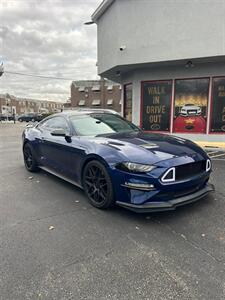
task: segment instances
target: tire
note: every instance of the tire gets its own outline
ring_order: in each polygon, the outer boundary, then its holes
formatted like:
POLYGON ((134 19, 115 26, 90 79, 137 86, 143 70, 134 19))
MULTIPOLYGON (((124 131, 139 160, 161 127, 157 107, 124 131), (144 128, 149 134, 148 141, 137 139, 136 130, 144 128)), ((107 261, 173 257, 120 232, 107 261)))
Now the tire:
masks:
POLYGON ((34 156, 34 152, 33 149, 30 144, 26 143, 23 148, 24 163, 26 168, 29 172, 37 172, 39 170, 37 162, 34 156))
POLYGON ((104 165, 98 161, 97 160, 93 160, 89 162, 88 162, 84 168, 82 181, 83 183, 83 187, 86 194, 90 203, 95 207, 101 209, 106 209, 113 206, 115 202, 114 197, 113 189, 111 179, 104 165))
POLYGON ((23 120, 22 119, 18 119, 19 122, 23 122, 23 120))

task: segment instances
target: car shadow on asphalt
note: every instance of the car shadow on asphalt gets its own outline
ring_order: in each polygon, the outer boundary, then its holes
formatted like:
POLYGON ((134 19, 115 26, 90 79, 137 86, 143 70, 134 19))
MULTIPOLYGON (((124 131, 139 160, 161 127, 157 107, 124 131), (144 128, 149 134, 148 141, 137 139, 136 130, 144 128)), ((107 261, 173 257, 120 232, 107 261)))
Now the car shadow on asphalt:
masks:
MULTIPOLYGON (((144 224, 150 220, 154 220, 157 222, 164 222, 169 223, 175 220, 179 221, 185 218, 189 215, 198 214, 207 214, 207 212, 211 210, 214 201, 213 194, 209 195, 193 203, 178 207, 175 210, 158 212, 138 213, 132 211, 116 205, 112 208, 105 210, 100 210, 92 206, 88 201, 84 191, 80 188, 60 178, 45 171, 41 170, 39 174, 60 185, 61 185, 69 191, 76 194, 76 196, 80 197, 80 200, 85 207, 86 205, 88 209, 94 209, 105 216, 116 218, 121 218, 126 219, 130 221, 137 222, 144 224)), ((74 201, 74 199, 71 199, 72 204, 74 201)), ((64 199, 61 200, 64 201, 64 199)))
POLYGON ((214 200, 212 195, 209 195, 204 198, 194 203, 193 203, 178 207, 175 210, 158 212, 142 213, 137 213, 121 207, 117 206, 110 210, 111 211, 106 211, 106 213, 120 216, 121 217, 126 218, 130 220, 137 221, 141 223, 146 223, 146 221, 151 220, 156 220, 160 222, 169 222, 174 220, 175 218, 177 221, 181 220, 189 215, 198 214, 202 214, 200 213, 206 214, 211 209, 214 200))

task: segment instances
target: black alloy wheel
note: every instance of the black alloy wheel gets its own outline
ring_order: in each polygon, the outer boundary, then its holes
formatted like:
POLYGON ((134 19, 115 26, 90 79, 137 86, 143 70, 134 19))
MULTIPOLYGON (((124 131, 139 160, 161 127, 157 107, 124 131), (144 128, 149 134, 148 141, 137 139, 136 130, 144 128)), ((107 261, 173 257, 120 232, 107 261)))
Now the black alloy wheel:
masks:
POLYGON ((84 169, 83 176, 83 185, 86 195, 87 195, 90 202, 93 206, 98 208, 105 209, 110 207, 113 206, 114 202, 113 190, 112 185, 111 179, 104 165, 98 161, 96 160, 95 160, 88 162, 84 169))
POLYGON ((31 147, 27 142, 24 146, 23 150, 24 162, 26 169, 31 172, 34 172, 38 170, 38 166, 35 158, 34 155, 32 147, 31 147))

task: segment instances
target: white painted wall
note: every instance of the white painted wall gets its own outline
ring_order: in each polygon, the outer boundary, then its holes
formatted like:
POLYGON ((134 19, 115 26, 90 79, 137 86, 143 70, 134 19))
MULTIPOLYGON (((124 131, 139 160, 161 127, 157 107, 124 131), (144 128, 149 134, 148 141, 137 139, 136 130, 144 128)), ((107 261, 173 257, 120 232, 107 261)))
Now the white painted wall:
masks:
POLYGON ((116 66, 136 63, 157 62, 194 58, 217 56, 225 55, 225 0, 115 0, 98 21, 98 72, 100 74, 116 66), (118 50, 121 45, 126 45, 126 49, 123 51, 118 50))

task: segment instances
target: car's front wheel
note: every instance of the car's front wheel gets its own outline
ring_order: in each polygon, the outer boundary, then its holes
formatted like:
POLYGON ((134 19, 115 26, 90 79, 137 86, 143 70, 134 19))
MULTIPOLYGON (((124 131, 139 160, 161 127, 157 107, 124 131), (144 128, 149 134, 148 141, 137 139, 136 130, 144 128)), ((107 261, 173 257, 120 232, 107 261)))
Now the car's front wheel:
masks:
POLYGON ((98 208, 105 209, 110 207, 114 205, 114 200, 113 189, 111 179, 104 165, 98 161, 96 160, 95 160, 88 162, 84 169, 83 176, 83 186, 86 194, 90 202, 93 206, 98 208))
POLYGON ((35 172, 38 171, 38 167, 37 162, 34 156, 34 152, 31 146, 27 143, 26 143, 23 148, 24 163, 27 170, 31 172, 35 172))

